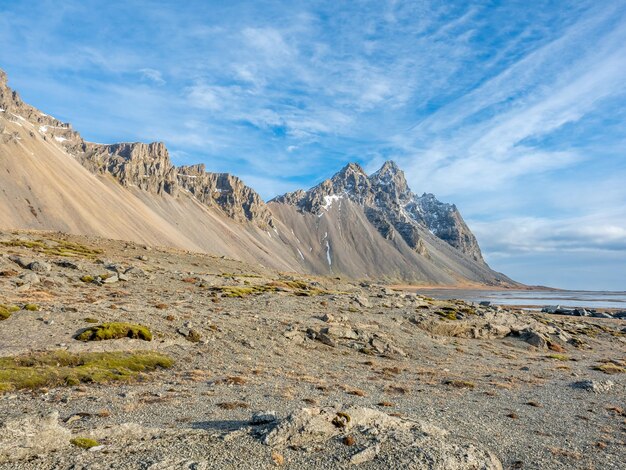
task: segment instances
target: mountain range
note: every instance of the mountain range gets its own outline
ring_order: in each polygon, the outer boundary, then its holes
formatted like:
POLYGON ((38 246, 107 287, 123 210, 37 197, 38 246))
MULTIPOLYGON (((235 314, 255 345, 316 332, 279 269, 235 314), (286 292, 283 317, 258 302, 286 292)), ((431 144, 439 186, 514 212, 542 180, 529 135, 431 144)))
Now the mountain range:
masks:
POLYGON ((254 190, 231 174, 207 172, 204 165, 174 166, 164 143, 132 143, 98 144, 85 141, 71 126, 23 102, 17 93, 8 87, 6 74, 0 71, 0 228, 50 230, 135 241, 151 245, 165 245, 240 259, 277 270, 394 282, 446 285, 473 284, 496 286, 519 285, 507 277, 490 269, 484 260, 477 241, 455 205, 440 202, 431 194, 416 195, 409 188, 403 172, 393 161, 388 161, 375 173, 368 175, 358 164, 350 163, 329 179, 306 191, 300 190, 279 196, 266 203, 254 190))

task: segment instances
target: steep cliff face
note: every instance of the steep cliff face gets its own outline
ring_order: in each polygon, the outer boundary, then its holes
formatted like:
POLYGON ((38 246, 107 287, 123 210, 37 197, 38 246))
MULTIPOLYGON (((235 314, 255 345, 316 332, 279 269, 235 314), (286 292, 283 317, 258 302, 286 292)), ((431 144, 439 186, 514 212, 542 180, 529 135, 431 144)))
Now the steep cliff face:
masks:
POLYGON ((82 152, 78 152, 76 155, 81 164, 94 173, 113 175, 124 187, 135 187, 156 194, 166 193, 176 197, 179 190, 176 174, 176 169, 171 163, 167 149, 163 143, 122 143, 107 145, 85 143, 82 152))
POLYGON ((272 215, 264 202, 256 192, 242 182, 238 177, 225 173, 207 173, 203 164, 190 166, 182 166, 177 168, 177 180, 179 186, 190 193, 201 202, 208 205, 220 207, 229 217, 240 222, 251 221, 261 228, 273 227, 272 215))
POLYGON ((346 198, 363 207, 366 216, 384 238, 392 240, 399 235, 412 249, 425 256, 429 255, 420 234, 425 227, 433 234, 477 262, 484 263, 478 243, 455 206, 439 202, 432 194, 425 194, 421 197, 416 196, 409 188, 403 171, 392 161, 388 161, 376 172, 369 177, 358 164, 351 163, 332 177, 308 191, 299 191, 274 198, 273 202, 294 205, 301 211, 319 215, 336 201, 346 198))
POLYGON ((437 200, 433 194, 424 193, 421 197, 416 197, 415 200, 416 205, 413 213, 421 214, 423 222, 433 234, 440 238, 478 262, 484 262, 481 251, 476 238, 466 224, 457 208, 454 204, 443 203, 437 200))

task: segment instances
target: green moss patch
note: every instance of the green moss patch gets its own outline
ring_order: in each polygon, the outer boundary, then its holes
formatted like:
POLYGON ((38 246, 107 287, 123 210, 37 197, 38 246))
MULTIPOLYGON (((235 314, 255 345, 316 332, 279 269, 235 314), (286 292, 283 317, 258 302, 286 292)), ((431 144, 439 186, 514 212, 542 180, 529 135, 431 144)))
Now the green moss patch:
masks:
POLYGON ((36 304, 30 303, 24 305, 23 309, 29 311, 39 311, 40 307, 36 304))
POLYGON ((31 240, 13 239, 15 240, 1 241, 0 244, 5 246, 27 248, 37 252, 53 256, 70 257, 79 257, 92 259, 103 253, 103 250, 96 249, 77 243, 70 242, 65 240, 31 240))
POLYGON ((13 313, 20 310, 21 309, 17 306, 0 304, 0 321, 8 319, 13 313))
POLYGON ((455 310, 452 310, 446 309, 444 310, 435 312, 443 319, 452 320, 457 320, 457 315, 455 310))
POLYGON ((140 340, 151 341, 152 339, 152 334, 148 328, 141 325, 119 322, 113 322, 111 323, 104 323, 100 325, 94 326, 87 329, 75 336, 75 339, 82 341, 96 341, 118 339, 123 338, 142 339, 140 340))
POLYGON ((547 356, 548 358, 557 360, 562 361, 569 361, 570 357, 564 354, 551 354, 547 356))
POLYGON ((219 293, 223 296, 221 297, 241 298, 253 295, 260 295, 265 293, 284 292, 288 292, 296 296, 312 296, 336 293, 318 288, 304 281, 277 280, 264 284, 259 284, 255 285, 249 284, 242 286, 216 286, 211 288, 212 292, 219 293))
POLYGON ((89 438, 82 437, 78 437, 73 439, 72 440, 71 438, 70 443, 75 446, 84 449, 89 449, 93 447, 97 447, 99 444, 97 441, 89 438))
POLYGON ((0 392, 24 389, 37 389, 45 387, 66 386, 77 385, 81 383, 103 383, 115 381, 129 382, 144 377, 143 373, 155 370, 159 368, 170 368, 174 361, 167 356, 153 352, 133 352, 73 353, 59 350, 40 353, 35 353, 21 356, 0 358, 0 392))

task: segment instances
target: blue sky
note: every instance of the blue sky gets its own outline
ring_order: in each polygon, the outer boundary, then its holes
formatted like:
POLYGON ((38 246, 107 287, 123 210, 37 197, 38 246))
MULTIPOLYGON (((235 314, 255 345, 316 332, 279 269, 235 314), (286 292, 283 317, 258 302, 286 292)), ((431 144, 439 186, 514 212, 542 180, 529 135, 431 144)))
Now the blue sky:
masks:
POLYGON ((74 125, 86 139, 97 142, 164 140, 177 164, 204 162, 209 170, 235 173, 266 197, 318 183, 352 160, 373 171, 386 159, 393 159, 404 169, 414 192, 433 192, 442 200, 456 203, 476 235, 491 266, 522 282, 572 288, 626 290, 626 1, 360 1, 350 2, 178 1, 0 0, 0 66, 26 101, 74 125))

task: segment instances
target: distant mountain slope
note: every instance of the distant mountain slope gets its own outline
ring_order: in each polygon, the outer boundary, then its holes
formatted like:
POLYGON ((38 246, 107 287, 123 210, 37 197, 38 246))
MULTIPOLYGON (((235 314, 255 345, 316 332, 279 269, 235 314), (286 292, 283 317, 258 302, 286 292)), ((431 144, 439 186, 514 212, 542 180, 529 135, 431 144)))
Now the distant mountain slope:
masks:
POLYGON ((416 196, 409 190, 403 174, 392 161, 387 163, 369 178, 358 165, 350 164, 332 178, 308 191, 298 191, 279 197, 267 204, 237 177, 228 174, 206 172, 204 165, 175 167, 163 143, 135 143, 99 144, 87 142, 71 127, 25 103, 7 86, 5 74, 0 70, 0 224, 1 228, 42 229, 131 240, 149 244, 160 244, 228 256, 282 270, 385 280, 448 285, 468 282, 492 285, 513 285, 513 281, 493 271, 484 263, 478 244, 455 207, 438 201, 432 195, 416 196))

